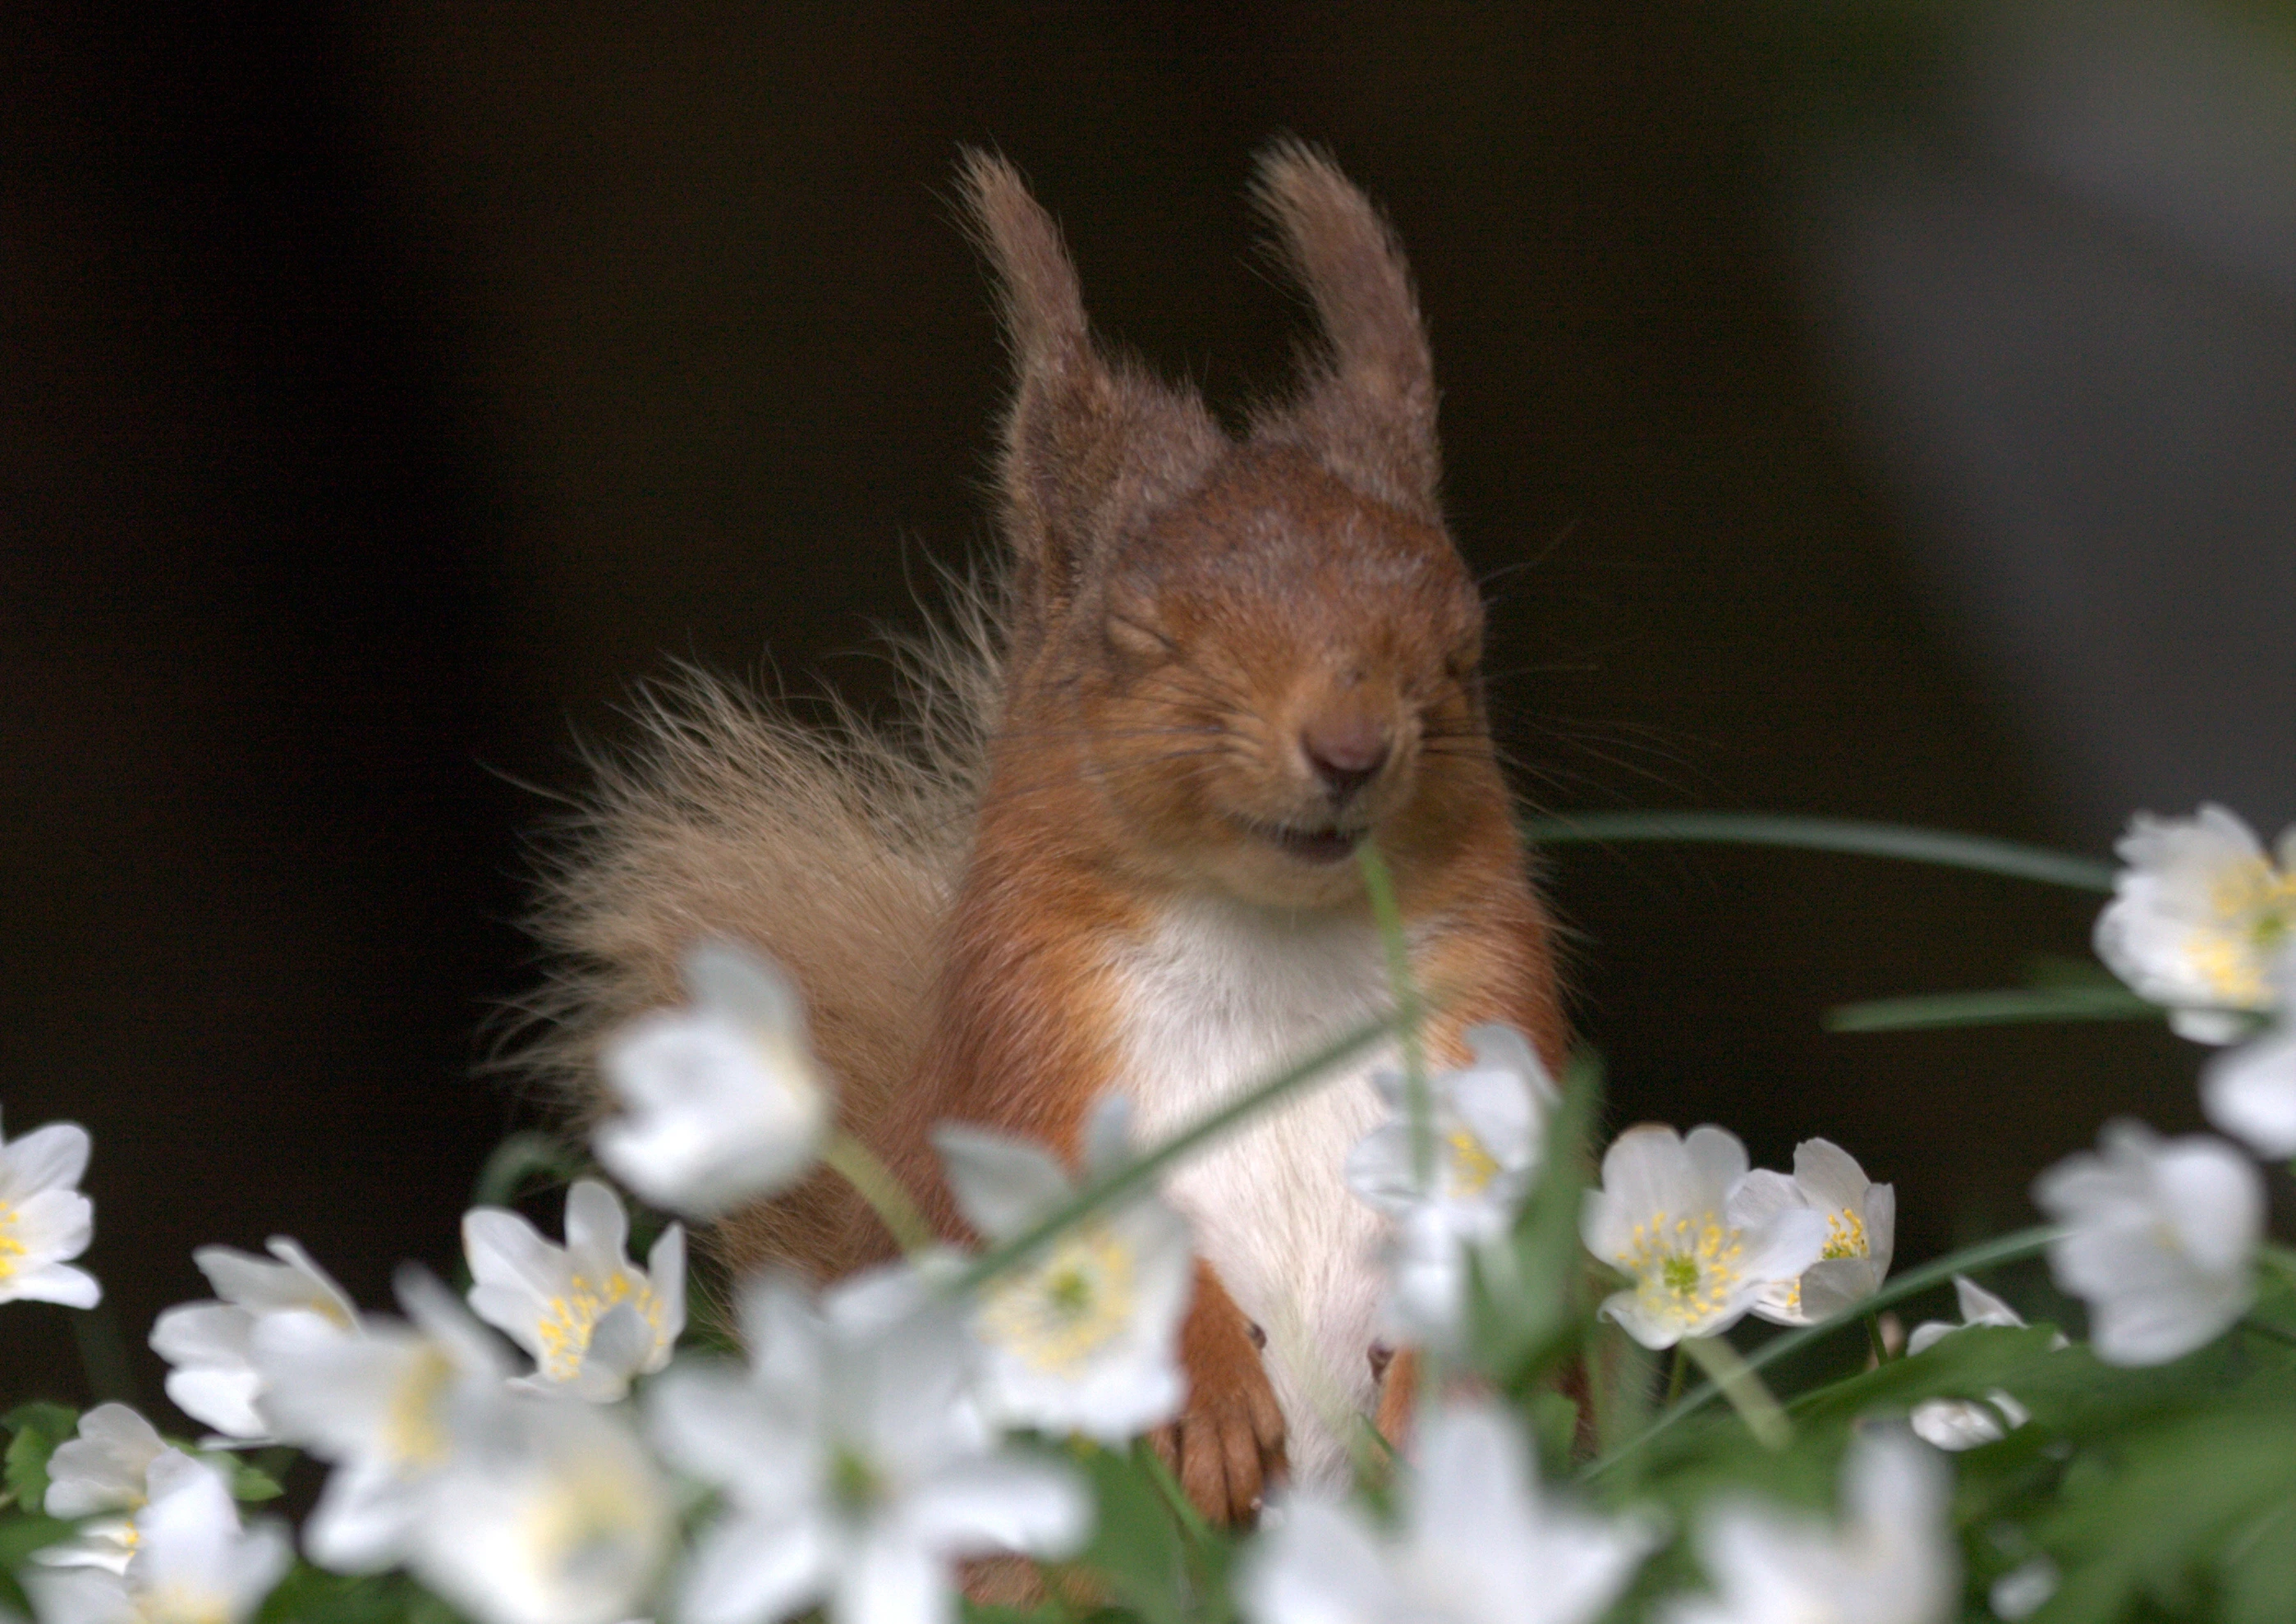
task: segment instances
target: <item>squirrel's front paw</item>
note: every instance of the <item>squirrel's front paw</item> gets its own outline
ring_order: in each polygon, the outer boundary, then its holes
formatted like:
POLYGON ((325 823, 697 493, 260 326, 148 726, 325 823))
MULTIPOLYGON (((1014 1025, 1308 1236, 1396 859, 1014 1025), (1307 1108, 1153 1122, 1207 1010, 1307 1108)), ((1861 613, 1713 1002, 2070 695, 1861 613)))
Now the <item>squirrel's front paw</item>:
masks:
POLYGON ((1215 1522, 1248 1525, 1257 1517, 1267 1488, 1284 1470, 1284 1426, 1260 1353, 1261 1337, 1207 1266, 1198 1261, 1193 1300, 1180 1332, 1180 1356, 1188 1380, 1188 1395, 1180 1417, 1153 1435, 1153 1445, 1200 1512, 1215 1522))

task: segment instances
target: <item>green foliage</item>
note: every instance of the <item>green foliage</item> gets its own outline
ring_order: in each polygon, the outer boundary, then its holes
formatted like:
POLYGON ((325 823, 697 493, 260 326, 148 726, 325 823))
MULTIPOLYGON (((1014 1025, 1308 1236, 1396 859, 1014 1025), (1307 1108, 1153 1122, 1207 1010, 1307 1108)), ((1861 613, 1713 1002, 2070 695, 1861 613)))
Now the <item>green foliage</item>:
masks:
POLYGON ((0 1423, 10 1434, 5 1458, 5 1487, 14 1504, 30 1513, 43 1510, 48 1486, 47 1463, 54 1449, 75 1434, 79 1412, 64 1406, 37 1402, 22 1405, 0 1418, 0 1423))

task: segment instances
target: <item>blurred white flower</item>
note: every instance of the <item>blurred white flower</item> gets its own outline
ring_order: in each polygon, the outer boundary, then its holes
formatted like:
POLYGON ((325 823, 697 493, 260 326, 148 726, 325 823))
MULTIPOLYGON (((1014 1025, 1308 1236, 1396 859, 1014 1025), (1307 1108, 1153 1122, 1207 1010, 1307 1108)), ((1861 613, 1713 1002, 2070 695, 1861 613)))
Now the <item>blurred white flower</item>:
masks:
POLYGON ((153 1463, 169 1447, 148 1421, 127 1405, 109 1402, 88 1410, 79 1417, 76 1438, 56 1447, 46 1465, 49 1484, 42 1508, 51 1517, 84 1521, 73 1538, 34 1552, 35 1561, 58 1567, 94 1566, 124 1575, 138 1538, 132 1518, 150 1499, 147 1474, 153 1463))
MULTIPOLYGON (((1072 1226, 1024 1262, 989 1281, 980 1292, 972 1325, 985 1353, 978 1391, 996 1422, 1062 1434, 1074 1431, 1115 1445, 1171 1419, 1185 1396, 1185 1379, 1175 1357, 1175 1339, 1192 1295, 1193 1252, 1185 1221, 1151 1191, 1145 1190, 1123 1206, 1072 1226)), ((1017 1234, 1074 1196, 1074 1186, 1059 1161, 1037 1144, 954 1124, 942 1124, 932 1131, 955 1198, 967 1221, 992 1243, 1017 1234)), ((1128 1101, 1111 1095, 1096 1108, 1086 1129, 1086 1175, 1103 1177, 1128 1160, 1128 1101)))
POLYGON ((78 1124, 54 1122, 10 1143, 0 1138, 0 1302, 20 1300, 51 1301, 78 1308, 93 1308, 101 1299, 101 1288, 94 1277, 68 1263, 85 1251, 92 1237, 92 1202, 76 1188, 89 1159, 90 1139, 78 1124))
POLYGON ((732 944, 708 941, 688 953, 683 972, 691 1006, 647 1015, 621 1029, 601 1052, 603 1075, 626 1112, 597 1128, 592 1142, 605 1167, 649 1202, 694 1218, 710 1218, 747 1200, 773 1193, 796 1181, 811 1165, 832 1123, 828 1088, 809 1048, 800 997, 780 970, 732 944))
MULTIPOLYGON (((2030 1413, 2005 1390, 1991 1390, 1980 1399, 1937 1398, 1915 1404, 1908 1419, 1915 1434, 1939 1448, 1957 1451, 1997 1441, 2030 1419, 2030 1413)), ((2022 1328, 2026 1322, 2005 1301, 1963 1275, 1954 1276, 1962 1323, 1957 1325, 1930 1320, 1915 1327, 1906 1345, 1908 1356, 1920 1354, 1953 1332, 1973 1326, 2022 1328)), ((2061 1349, 2070 1344, 2060 1333, 2052 1345, 2061 1349)))
POLYGON ((1773 1286, 1797 1279, 1822 1256, 1829 1232, 1824 1213, 1794 1206, 1756 1215, 1740 1211, 1735 1200, 1749 1171, 1745 1149, 1735 1136, 1716 1127, 1701 1127, 1684 1138, 1669 1128, 1645 1124, 1621 1134, 1603 1156, 1601 1187, 1586 1193, 1580 1234, 1593 1254, 1628 1276, 1633 1284, 1606 1299, 1600 1310, 1647 1348, 1665 1349, 1685 1336, 1715 1336, 1736 1322, 1773 1286))
POLYGON ((253 1332, 254 1361, 266 1383, 263 1410, 282 1438, 334 1466, 303 1532, 305 1550, 314 1562, 345 1572, 374 1571, 401 1558, 408 1551, 430 1488, 452 1457, 458 1435, 488 1404, 504 1402, 509 1364, 500 1344, 431 1275, 409 1267, 400 1272, 397 1292, 413 1324, 370 1318, 363 1336, 348 1336, 317 1313, 285 1312, 260 1317, 253 1332))
POLYGON ((1996 1579, 1988 1590, 1988 1604, 1996 1616, 2013 1624, 2034 1613, 2055 1594, 2061 1577, 2055 1563, 2046 1555, 2036 1555, 1996 1579))
POLYGON ((1959 1557, 1947 1518, 1952 1476, 1939 1456, 1900 1431, 1882 1429, 1854 1438, 1841 1468, 1844 1517, 1838 1522, 1750 1501, 1724 1499, 1702 1514, 1695 1538, 1701 1561, 1718 1595, 1675 1599, 1658 1615, 1670 1624, 1939 1624, 1959 1614, 1959 1557))
POLYGON ((2094 943, 2101 959, 2143 997, 2169 1008, 2174 1029, 2197 1041, 2225 1044, 2240 1037, 2247 1025, 2240 1012, 2261 1011, 2270 1004, 2267 973, 2275 953, 2296 925, 2296 825, 2281 834, 2276 865, 2245 822, 2219 805, 2203 805, 2192 818, 2160 818, 2139 813, 2116 849, 2127 865, 2116 879, 2116 895, 2096 921, 2094 943))
POLYGON ((179 1305, 161 1312, 154 1325, 149 1345, 173 1366, 164 1386, 168 1397, 182 1411, 239 1443, 263 1441, 271 1431, 260 1410, 263 1381, 253 1362, 252 1336, 256 1322, 266 1315, 291 1312, 311 1313, 347 1334, 360 1331, 358 1313, 340 1287, 292 1239, 274 1235, 266 1243, 275 1262, 217 1244, 194 1250, 193 1260, 209 1279, 219 1300, 179 1305))
POLYGON ((1506 1233, 1539 1170, 1547 1119, 1560 1098, 1555 1087, 1521 1033, 1495 1023, 1471 1029, 1465 1035, 1475 1058, 1465 1067, 1434 1072, 1426 1079, 1432 1161, 1424 1182, 1415 1173, 1410 1100, 1403 1076, 1382 1070, 1373 1079, 1391 1115, 1353 1148, 1345 1166, 1347 1180, 1358 1197, 1397 1221, 1390 1255, 1390 1293, 1382 1313, 1385 1330, 1405 1341, 1446 1347, 1455 1345, 1463 1328, 1469 1251, 1480 1251, 1496 1266, 1490 1249, 1506 1233))
POLYGON ((627 1219, 619 1198, 603 1183, 586 1179, 574 1183, 564 1207, 565 1247, 547 1243, 522 1216, 502 1209, 479 1208, 465 1213, 463 1228, 465 1253, 474 1283, 467 1300, 478 1317, 504 1332, 536 1359, 537 1370, 521 1384, 603 1403, 619 1400, 635 1375, 666 1366, 685 1323, 684 1230, 673 1222, 651 1248, 646 1271, 638 1271, 627 1258, 627 1219))
MULTIPOLYGON (((1915 1326, 1907 1339, 1906 1352, 1909 1355, 1920 1354, 1954 1331, 1977 1326, 2025 1328, 2026 1321, 2004 1300, 1978 1285, 1966 1276, 1954 1275, 1961 1323, 1957 1325, 1940 1321, 1925 1321, 1915 1326)), ((2061 1334, 2054 1344, 2059 1347, 2066 1345, 2061 1334)))
POLYGON ((1818 1323, 1855 1306, 1878 1291, 1887 1275, 1894 1246, 1894 1186, 1872 1184, 1854 1158, 1828 1141, 1818 1137, 1796 1145, 1792 1176, 1761 1169, 1748 1174, 1733 1206, 1743 1222, 1798 1206, 1821 1213, 1827 1232, 1821 1258, 1795 1280, 1773 1284, 1753 1307, 1754 1314, 1774 1323, 1801 1325, 1818 1323))
POLYGON ((2292 937, 2276 956, 2268 979, 2276 1005, 2272 1026, 2250 1042, 2214 1056, 2203 1069, 2200 1093, 2204 1112, 2213 1125, 2243 1141, 2259 1154, 2279 1160, 2296 1155, 2296 937, 2292 937))
POLYGON ((1656 1530, 1636 1521, 1603 1518, 1559 1503, 1540 1490, 1514 1422, 1494 1406, 1479 1404, 1439 1410, 1424 1420, 1416 1468, 1398 1484, 1399 1527, 1390 1534, 1350 1504, 1298 1495, 1281 1502, 1281 1516, 1243 1555, 1235 1587, 1239 1604, 1251 1624, 1580 1624, 1605 1612, 1656 1540, 1656 1530))
POLYGON ((725 1513, 701 1537, 683 1577, 675 1615, 686 1624, 765 1624, 825 1603, 833 1624, 942 1624, 955 1617, 951 1568, 957 1560, 1003 1551, 1059 1556, 1074 1549, 1088 1527, 1089 1501, 1071 1474, 1046 1459, 992 1449, 993 1436, 967 1395, 973 1349, 955 1306, 925 1291, 906 1270, 888 1270, 840 1284, 815 1308, 794 1285, 773 1279, 751 1284, 742 1304, 750 1370, 681 1363, 652 1383, 644 1397, 653 1439, 670 1463, 723 1492, 725 1513))
POLYGON ((2051 1269, 2059 1286, 2088 1304, 2094 1350, 2105 1362, 2129 1366, 2165 1363, 2211 1341, 2243 1315, 2254 1296, 2251 1259, 2262 1231, 2264 1192, 2256 1167, 2226 1142, 2201 1135, 2164 1142, 2139 1123, 2121 1120, 2106 1125, 2100 1136, 2101 1154, 2076 1153, 2045 1171, 2034 1184, 2035 1203, 2070 1231, 2049 1247, 2051 1269))
POLYGON ((291 1556, 285 1530, 272 1522, 242 1530, 228 1487, 217 1471, 174 1450, 164 1450, 149 1465, 150 1501, 135 1519, 135 1554, 123 1575, 101 1567, 29 1569, 22 1577, 40 1624, 236 1624, 251 1615, 283 1573, 291 1556))
POLYGON ((486 1407, 468 1419, 452 1460, 426 1497, 409 1563, 419 1578, 479 1624, 618 1624, 646 1603, 671 1552, 675 1511, 661 1477, 622 1414, 569 1399, 537 1396, 486 1407))
POLYGON ((1464 1068, 1432 1072, 1426 1079, 1432 1156, 1430 1180, 1423 1182, 1414 1174, 1410 1103, 1405 1079, 1395 1071, 1379 1071, 1372 1080, 1391 1114, 1354 1147, 1346 1162, 1346 1179, 1359 1198, 1395 1218, 1425 1205, 1441 1210, 1458 1234, 1480 1239, 1505 1230, 1538 1173, 1546 1120, 1560 1096, 1524 1036, 1508 1026, 1480 1025, 1465 1033, 1475 1059, 1464 1068))

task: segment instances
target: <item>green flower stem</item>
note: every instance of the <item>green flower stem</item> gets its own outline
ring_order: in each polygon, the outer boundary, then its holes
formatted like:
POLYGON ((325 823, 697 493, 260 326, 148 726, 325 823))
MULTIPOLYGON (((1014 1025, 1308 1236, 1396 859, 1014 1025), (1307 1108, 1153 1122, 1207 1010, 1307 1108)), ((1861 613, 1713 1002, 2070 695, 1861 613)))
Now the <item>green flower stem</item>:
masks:
POLYGON ((1742 1355, 1722 1337, 1689 1337, 1677 1343, 1677 1351, 1699 1365, 1710 1382, 1727 1398, 1759 1443, 1773 1451, 1783 1449, 1792 1439, 1792 1427, 1777 1401, 1742 1355))
POLYGON ((846 1180, 878 1216, 906 1255, 914 1256, 932 1245, 934 1236, 911 1196, 875 1154, 853 1136, 840 1132, 832 1136, 822 1152, 823 1163, 846 1180))
MULTIPOLYGON (((1866 1300, 1821 1323, 1773 1338, 1744 1360, 1749 1371, 1758 1371, 1860 1319, 1964 1273, 1971 1273, 2038 1255, 2065 1232, 2057 1226, 2042 1225, 1961 1250, 1896 1277, 1866 1300)), ((1678 1403, 1667 1407, 1644 1431, 1625 1440, 1581 1470, 1580 1478, 1590 1480, 1608 1472, 1718 1396, 1720 1387, 1710 1382, 1693 1390, 1678 1403)))
POLYGON ((1409 964, 1408 941, 1389 868, 1375 846, 1367 841, 1357 851, 1358 861, 1387 959, 1389 977, 1397 1005, 1409 1118, 1413 1175, 1417 1186, 1425 1191, 1432 1177, 1434 1152, 1431 1111, 1420 1028, 1422 1013, 1419 993, 1409 964))
POLYGON ((2111 864, 2018 842, 1898 824, 1791 815, 1632 811, 1574 813, 1529 820, 1521 824, 1524 837, 1538 845, 1642 841, 1713 842, 1775 846, 1923 862, 2107 894, 2113 890, 2116 870, 2111 864))
POLYGON ((1687 1357, 1679 1341, 1672 1352, 1663 1406, 1671 1406, 1679 1400, 1683 1391, 1688 1366, 1687 1357))
POLYGON ((1877 1367, 1890 1362, 1891 1358, 1882 1327, 1879 1313, 1867 1313, 1865 1319, 1871 1353, 1877 1367))
POLYGON ((1090 1185, 1042 1218, 973 1260, 952 1284, 955 1292, 970 1292, 1030 1255, 1072 1225, 1120 1201, 1154 1179, 1170 1165, 1390 1038, 1398 1029, 1398 1019, 1390 1017, 1363 1025, 1270 1079, 1247 1090, 1159 1146, 1090 1185))

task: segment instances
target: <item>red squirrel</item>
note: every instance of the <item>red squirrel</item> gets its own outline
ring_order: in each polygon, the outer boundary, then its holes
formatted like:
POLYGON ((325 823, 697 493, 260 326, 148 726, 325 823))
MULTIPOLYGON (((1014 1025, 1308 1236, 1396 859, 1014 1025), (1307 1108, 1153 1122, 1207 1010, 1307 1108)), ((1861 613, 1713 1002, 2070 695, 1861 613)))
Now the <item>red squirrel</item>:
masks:
MULTIPOLYGON (((925 1137, 933 1122, 957 1120, 1038 1137, 1073 1155, 1091 1103, 1110 1091, 1130 1095, 1143 1141, 1166 1136, 1242 1087, 1393 1007, 1356 849, 1373 841, 1391 867, 1418 979, 1447 995, 1424 1035, 1436 1064, 1465 1059, 1464 1029, 1494 1020, 1521 1027, 1552 1067, 1565 1044, 1550 936, 1491 746, 1478 674, 1484 613, 1440 513, 1432 365, 1404 255, 1380 212, 1318 151, 1287 140, 1261 156, 1253 196, 1317 316, 1324 341, 1293 392, 1229 434, 1192 391, 1158 381, 1095 343, 1059 231, 1007 162, 973 152, 961 168, 969 222, 996 275, 1016 376, 997 473, 1006 565, 964 625, 922 652, 906 721, 884 733, 849 717, 827 735, 703 680, 657 701, 650 743, 607 767, 583 836, 552 877, 540 926, 563 968, 544 1002, 544 1062, 578 1077, 601 1031, 675 996, 677 952, 705 932, 747 940, 785 964, 808 996, 817 1048, 843 1087, 842 1114, 953 1236, 963 1233, 925 1137)), ((1390 1045, 1178 1168, 1164 1190, 1193 1225, 1200 1264, 1180 1348, 1190 1386, 1183 1415, 1156 1441, 1196 1505, 1219 1520, 1249 1521, 1275 1476, 1325 1484, 1345 1478, 1349 1430, 1380 1405, 1380 1218, 1345 1188, 1342 1160, 1380 1116, 1369 1074, 1397 1061, 1390 1045)), ((716 1245, 736 1268, 778 1259, 830 1276, 890 1255, 892 1242, 838 1185, 824 1177, 723 1224, 716 1245)))

